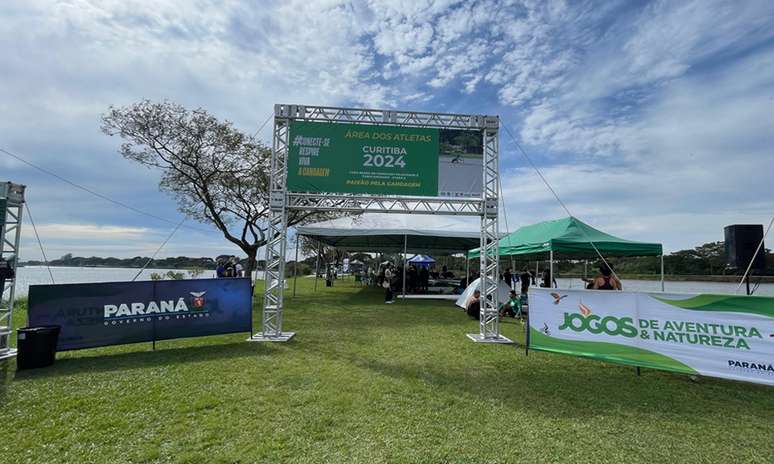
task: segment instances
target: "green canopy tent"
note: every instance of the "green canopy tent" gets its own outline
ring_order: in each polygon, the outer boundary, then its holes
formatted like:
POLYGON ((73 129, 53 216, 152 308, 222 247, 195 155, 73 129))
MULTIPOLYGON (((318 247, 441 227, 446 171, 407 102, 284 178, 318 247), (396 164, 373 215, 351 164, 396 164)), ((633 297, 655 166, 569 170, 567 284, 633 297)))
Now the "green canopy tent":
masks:
MULTIPOLYGON (((604 256, 661 256, 661 274, 662 292, 664 283, 663 249, 661 244, 632 241, 613 236, 592 227, 574 217, 567 217, 562 219, 547 221, 523 227, 499 240, 499 256, 530 255, 549 253, 550 273, 554 276, 553 269, 554 253, 570 258, 586 258, 596 256, 595 248, 604 256)), ((472 259, 480 256, 479 248, 468 251, 467 258, 472 259)))

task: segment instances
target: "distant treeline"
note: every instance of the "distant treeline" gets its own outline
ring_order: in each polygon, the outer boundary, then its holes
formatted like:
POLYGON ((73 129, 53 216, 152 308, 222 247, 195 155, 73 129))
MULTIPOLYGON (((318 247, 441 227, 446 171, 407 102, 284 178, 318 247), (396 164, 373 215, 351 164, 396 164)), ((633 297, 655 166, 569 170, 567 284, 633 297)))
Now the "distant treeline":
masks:
MULTIPOLYGON (((727 268, 724 243, 721 241, 704 244, 693 249, 676 251, 665 256, 665 274, 670 275, 708 276, 713 275, 734 275, 736 271, 727 268)), ((52 260, 49 264, 53 266, 142 268, 149 258, 145 257, 124 258, 78 257, 68 254, 58 259, 52 260)), ((637 275, 658 274, 660 270, 660 257, 607 258, 618 273, 624 275, 637 275)), ((204 257, 172 257, 156 259, 147 267, 157 269, 215 269, 217 259, 228 259, 229 255, 222 255, 214 258, 204 257)), ((560 274, 575 274, 582 275, 584 271, 584 261, 575 259, 562 259, 558 257, 555 270, 560 274)), ((326 261, 341 264, 340 260, 347 256, 352 260, 359 260, 367 265, 376 266, 375 259, 365 253, 349 254, 344 253, 337 257, 323 258, 321 269, 326 261)), ((501 257, 501 266, 503 270, 512 264, 518 270, 525 268, 534 269, 535 257, 528 259, 516 256, 513 261, 508 257, 501 257)), ((444 266, 457 271, 465 269, 465 260, 461 257, 438 257, 438 267, 444 266)), ((298 273, 302 275, 313 273, 316 265, 316 256, 311 256, 299 261, 298 273)), ((763 275, 774 276, 774 256, 770 249, 766 249, 766 259, 767 267, 763 275)), ((597 260, 591 258, 588 262, 588 273, 595 273, 597 260)), ((44 265, 42 261, 26 261, 23 265, 44 265)), ((287 274, 292 274, 294 269, 292 260, 286 268, 287 274)), ((400 258, 396 256, 383 257, 397 263, 400 258)), ((477 269, 478 260, 471 260, 471 269, 477 269)), ((264 269, 264 260, 258 262, 258 269, 264 269)))
MULTIPOLYGON (((48 265, 55 266, 78 267, 102 267, 125 268, 142 268, 148 261, 149 257, 116 258, 114 257, 78 257, 71 254, 67 254, 58 259, 51 260, 48 265)), ((227 255, 222 255, 214 258, 208 257, 185 257, 185 256, 161 258, 154 259, 147 268, 156 269, 215 269, 216 265, 216 260, 231 258, 227 255)), ((41 261, 29 260, 21 264, 31 266, 38 265, 44 265, 45 263, 41 261)))
MULTIPOLYGON (((673 252, 664 256, 665 275, 712 276, 733 275, 737 274, 737 270, 729 268, 726 264, 724 242, 720 241, 703 244, 695 248, 673 252)), ((605 257, 612 266, 619 275, 634 275, 641 276, 660 273, 660 257, 656 256, 648 257, 625 257, 621 258, 605 257)), ((583 275, 585 265, 584 260, 563 259, 559 257, 555 264, 556 271, 560 274, 583 275)), ((774 254, 766 248, 766 270, 762 273, 756 271, 754 275, 765 275, 774 276, 774 254)), ((535 259, 527 261, 519 257, 514 257, 514 267, 518 269, 528 268, 535 269, 535 259)), ((596 274, 600 259, 589 258, 587 268, 589 274, 596 274)), ((501 265, 510 266, 510 258, 504 256, 501 265)))

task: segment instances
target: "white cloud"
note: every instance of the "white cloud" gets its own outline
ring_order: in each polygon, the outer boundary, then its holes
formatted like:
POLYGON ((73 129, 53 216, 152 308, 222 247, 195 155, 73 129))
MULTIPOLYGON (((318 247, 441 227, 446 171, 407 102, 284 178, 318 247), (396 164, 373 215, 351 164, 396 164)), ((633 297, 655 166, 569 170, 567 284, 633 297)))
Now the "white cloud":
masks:
MULTIPOLYGON (((754 220, 764 211, 774 209, 768 191, 772 141, 771 113, 774 102, 774 3, 763 1, 614 2, 409 0, 248 2, 204 0, 193 7, 186 1, 29 1, 0 2, 0 45, 6 52, 0 62, 0 113, 12 116, 0 118, 0 144, 87 186, 173 220, 177 215, 171 202, 156 191, 157 176, 131 165, 116 154, 116 141, 99 134, 99 116, 111 104, 123 105, 143 98, 176 100, 187 106, 201 106, 247 130, 255 130, 277 102, 377 106, 423 105, 438 110, 501 112, 505 123, 518 124, 516 132, 573 209, 621 232, 644 233, 643 224, 668 236, 671 243, 687 246, 727 219, 754 220)), ((58 230, 63 233, 90 233, 90 243, 61 242, 61 246, 101 247, 97 239, 131 232, 103 224, 140 224, 143 231, 148 221, 36 173, 15 162, 0 157, 1 170, 30 185, 30 199, 38 220, 52 224, 93 224, 98 229, 58 230)), ((504 135, 502 158, 509 174, 507 195, 527 221, 564 215, 512 150, 504 135)), ((142 238, 126 247, 153 247, 167 225, 151 222, 142 238)))
POLYGON ((39 233, 54 236, 63 239, 134 239, 150 232, 148 228, 132 227, 107 225, 89 224, 41 224, 36 226, 39 233))

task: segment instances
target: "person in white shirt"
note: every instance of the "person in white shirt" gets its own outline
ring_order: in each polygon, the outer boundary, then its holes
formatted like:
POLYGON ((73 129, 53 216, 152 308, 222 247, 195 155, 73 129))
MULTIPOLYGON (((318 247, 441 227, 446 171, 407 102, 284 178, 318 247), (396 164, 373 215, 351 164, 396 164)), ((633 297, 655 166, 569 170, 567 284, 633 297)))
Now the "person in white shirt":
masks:
POLYGON ((385 303, 390 304, 394 303, 392 287, 391 283, 393 275, 392 269, 388 266, 384 272, 384 279, 382 285, 385 290, 385 303))

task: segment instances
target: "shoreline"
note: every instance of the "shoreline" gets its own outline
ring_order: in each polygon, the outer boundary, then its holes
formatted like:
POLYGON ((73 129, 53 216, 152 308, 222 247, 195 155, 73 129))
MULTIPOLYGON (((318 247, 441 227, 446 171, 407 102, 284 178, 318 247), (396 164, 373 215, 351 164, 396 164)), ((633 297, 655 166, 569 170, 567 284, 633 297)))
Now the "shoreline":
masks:
MULTIPOLYGON (((667 274, 663 277, 665 281, 681 282, 685 281, 708 282, 731 283, 739 283, 741 276, 731 275, 671 275, 667 274)), ((617 274, 621 279, 628 280, 635 280, 656 281, 660 280, 660 274, 617 274)), ((759 276, 753 275, 751 278, 751 283, 757 283, 760 278, 760 283, 774 283, 774 276, 759 276)), ((584 276, 581 274, 563 274, 557 273, 556 278, 573 278, 580 279, 584 276)))

